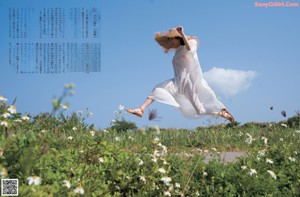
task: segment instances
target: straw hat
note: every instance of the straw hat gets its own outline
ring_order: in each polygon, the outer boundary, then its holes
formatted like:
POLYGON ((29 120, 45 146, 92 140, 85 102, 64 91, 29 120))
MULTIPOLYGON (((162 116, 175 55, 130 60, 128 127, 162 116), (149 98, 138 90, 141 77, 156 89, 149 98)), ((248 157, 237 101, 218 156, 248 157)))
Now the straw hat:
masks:
MULTIPOLYGON (((172 28, 167 32, 157 32, 155 35, 155 39, 160 46, 167 52, 172 48, 169 43, 169 38, 174 38, 178 37, 182 38, 182 35, 177 32, 176 28, 172 28)), ((187 36, 185 37, 189 40, 192 39, 196 39, 197 43, 198 41, 198 40, 196 36, 187 36)))

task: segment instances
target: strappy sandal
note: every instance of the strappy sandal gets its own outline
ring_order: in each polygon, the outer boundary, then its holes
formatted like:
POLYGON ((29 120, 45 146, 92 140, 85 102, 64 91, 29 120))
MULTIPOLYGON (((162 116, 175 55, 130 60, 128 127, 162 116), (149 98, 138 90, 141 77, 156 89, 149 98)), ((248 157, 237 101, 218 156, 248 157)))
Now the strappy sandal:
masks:
POLYGON ((138 113, 136 110, 130 109, 126 109, 127 112, 134 115, 138 116, 140 119, 143 115, 144 111, 141 107, 139 108, 137 108, 141 110, 142 114, 138 113))
POLYGON ((224 109, 221 110, 220 115, 228 120, 229 120, 233 125, 235 121, 233 116, 228 110, 224 108, 224 109))

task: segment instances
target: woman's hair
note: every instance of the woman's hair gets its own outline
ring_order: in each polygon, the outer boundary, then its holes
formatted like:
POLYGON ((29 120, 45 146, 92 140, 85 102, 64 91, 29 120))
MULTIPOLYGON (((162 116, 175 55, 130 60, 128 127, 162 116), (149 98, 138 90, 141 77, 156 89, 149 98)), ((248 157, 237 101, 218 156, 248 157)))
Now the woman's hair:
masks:
POLYGON ((180 41, 180 45, 184 46, 185 44, 185 43, 182 37, 173 37, 179 39, 180 41))

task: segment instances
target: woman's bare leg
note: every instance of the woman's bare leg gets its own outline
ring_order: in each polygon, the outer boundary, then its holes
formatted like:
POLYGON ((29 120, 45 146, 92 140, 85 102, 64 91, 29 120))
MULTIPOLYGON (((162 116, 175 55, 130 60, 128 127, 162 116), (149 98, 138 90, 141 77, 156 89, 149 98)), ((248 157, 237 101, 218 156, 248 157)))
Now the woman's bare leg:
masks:
POLYGON ((149 98, 147 98, 143 104, 138 108, 134 109, 127 109, 126 111, 130 113, 139 117, 142 117, 144 112, 149 105, 153 103, 154 100, 149 98))

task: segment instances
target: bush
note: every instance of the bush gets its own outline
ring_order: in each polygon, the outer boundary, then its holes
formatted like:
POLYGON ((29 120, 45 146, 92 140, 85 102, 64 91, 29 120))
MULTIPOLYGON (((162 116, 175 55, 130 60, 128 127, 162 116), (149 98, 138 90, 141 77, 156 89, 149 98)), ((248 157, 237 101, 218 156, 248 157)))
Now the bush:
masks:
POLYGON ((300 126, 300 116, 294 116, 290 118, 287 120, 287 122, 288 126, 292 128, 295 128, 300 126))

